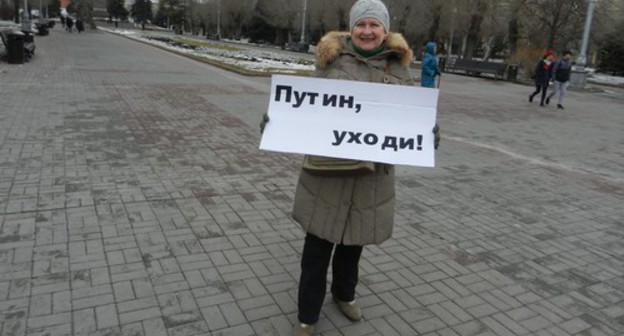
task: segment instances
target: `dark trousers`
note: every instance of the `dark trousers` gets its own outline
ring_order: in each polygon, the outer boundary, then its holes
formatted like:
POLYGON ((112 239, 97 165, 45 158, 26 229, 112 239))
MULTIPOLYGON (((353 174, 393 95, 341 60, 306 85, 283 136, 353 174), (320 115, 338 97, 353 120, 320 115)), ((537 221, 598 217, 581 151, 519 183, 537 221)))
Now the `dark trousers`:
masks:
POLYGON ((358 280, 358 266, 363 246, 348 246, 340 244, 335 244, 307 233, 304 245, 301 263, 301 275, 298 295, 299 321, 306 324, 314 324, 318 321, 322 305, 325 297, 327 273, 332 251, 336 245, 332 262, 333 281, 330 292, 340 301, 353 301, 355 297, 355 290, 358 280))
POLYGON ((544 85, 536 84, 536 91, 530 95, 533 97, 541 92, 542 92, 541 99, 541 104, 545 104, 544 103, 546 97, 548 85, 544 85))

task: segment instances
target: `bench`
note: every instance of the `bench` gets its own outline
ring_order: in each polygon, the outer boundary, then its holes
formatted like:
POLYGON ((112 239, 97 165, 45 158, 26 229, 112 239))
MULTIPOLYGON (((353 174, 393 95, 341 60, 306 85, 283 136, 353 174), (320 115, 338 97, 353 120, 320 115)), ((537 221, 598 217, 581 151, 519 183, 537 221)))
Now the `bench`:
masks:
POLYGON ((49 24, 46 20, 46 22, 37 22, 36 21, 35 26, 38 32, 38 35, 43 36, 49 35, 49 24))
POLYGON ((471 60, 463 59, 456 59, 454 63, 448 66, 449 70, 454 71, 464 71, 466 74, 479 76, 481 73, 485 73, 494 74, 495 78, 499 79, 503 79, 503 77, 507 68, 507 64, 503 63, 487 62, 471 60))
MULTIPOLYGON (((35 49, 34 37, 33 37, 32 33, 24 32, 23 42, 23 46, 25 59, 27 61, 34 55, 35 49)), ((8 55, 9 44, 8 39, 8 35, 14 31, 12 30, 0 30, 0 39, 1 39, 7 54, 8 55)))
POLYGON ((26 60, 29 60, 34 54, 35 53, 35 49, 34 36, 32 32, 22 31, 24 35, 24 39, 23 46, 25 54, 26 60))

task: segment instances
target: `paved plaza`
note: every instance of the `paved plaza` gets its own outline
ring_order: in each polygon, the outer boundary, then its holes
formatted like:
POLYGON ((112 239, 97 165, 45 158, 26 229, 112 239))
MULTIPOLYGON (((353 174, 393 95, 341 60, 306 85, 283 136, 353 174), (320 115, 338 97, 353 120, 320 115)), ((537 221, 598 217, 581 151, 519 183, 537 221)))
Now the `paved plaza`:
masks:
MULTIPOLYGON (((102 31, 69 34, 57 26, 47 37, 37 37, 36 56, 23 66, 0 63, 0 334, 4 336, 97 335, 101 336, 290 335, 297 311, 296 301, 303 233, 290 217, 301 156, 259 152, 259 121, 268 104, 269 79, 241 76, 102 31)), ((317 328, 319 335, 446 336, 539 335, 624 336, 624 89, 608 88, 569 92, 563 111, 526 101, 533 87, 500 81, 444 74, 442 78, 439 117, 443 137, 434 169, 398 167, 396 221, 393 238, 381 245, 364 248, 357 296, 365 318, 354 324, 341 315, 328 296, 317 328)))

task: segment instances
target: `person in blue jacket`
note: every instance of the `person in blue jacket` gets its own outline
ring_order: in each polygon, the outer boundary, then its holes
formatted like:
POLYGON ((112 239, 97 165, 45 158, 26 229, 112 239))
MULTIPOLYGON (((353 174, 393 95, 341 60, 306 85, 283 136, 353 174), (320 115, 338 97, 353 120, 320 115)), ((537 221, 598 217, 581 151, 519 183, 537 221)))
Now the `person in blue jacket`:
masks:
POLYGON ((439 76, 440 74, 438 67, 437 57, 435 56, 436 48, 436 44, 433 42, 428 42, 426 46, 426 52, 424 56, 422 61, 421 82, 421 86, 424 87, 435 88, 435 76, 439 76))

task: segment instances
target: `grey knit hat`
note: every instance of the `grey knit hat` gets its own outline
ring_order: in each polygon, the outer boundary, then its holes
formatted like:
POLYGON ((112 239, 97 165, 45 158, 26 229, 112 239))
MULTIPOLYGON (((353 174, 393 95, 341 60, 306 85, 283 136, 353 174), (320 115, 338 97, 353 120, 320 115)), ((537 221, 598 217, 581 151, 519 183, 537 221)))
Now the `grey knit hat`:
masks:
POLYGON ((353 30, 353 28, 358 21, 363 18, 374 18, 380 21, 384 27, 386 32, 389 32, 390 24, 389 14, 387 9, 383 2, 379 0, 358 0, 352 7, 350 11, 350 17, 349 21, 350 25, 350 29, 353 30))

